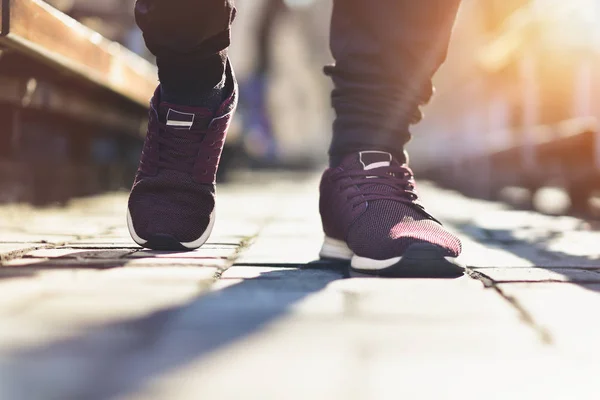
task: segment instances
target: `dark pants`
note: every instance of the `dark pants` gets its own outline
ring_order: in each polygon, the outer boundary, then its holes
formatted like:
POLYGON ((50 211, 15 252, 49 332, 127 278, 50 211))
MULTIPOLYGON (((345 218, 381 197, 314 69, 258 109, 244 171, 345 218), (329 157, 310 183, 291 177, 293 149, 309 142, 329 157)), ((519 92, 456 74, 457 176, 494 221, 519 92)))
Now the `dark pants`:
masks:
MULTIPOLYGON (((419 105, 426 103, 432 94, 431 78, 445 58, 451 30, 460 0, 335 0, 331 31, 331 48, 336 64, 326 68, 326 73, 332 77, 335 87, 331 98, 337 115, 334 125, 331 153, 336 154, 354 150, 373 149, 400 151, 410 139, 409 126, 420 119, 419 105)), ((230 42, 230 26, 235 14, 232 0, 137 0, 136 17, 150 50, 156 55, 162 80, 180 78, 185 75, 178 71, 209 58, 227 48, 230 42)))

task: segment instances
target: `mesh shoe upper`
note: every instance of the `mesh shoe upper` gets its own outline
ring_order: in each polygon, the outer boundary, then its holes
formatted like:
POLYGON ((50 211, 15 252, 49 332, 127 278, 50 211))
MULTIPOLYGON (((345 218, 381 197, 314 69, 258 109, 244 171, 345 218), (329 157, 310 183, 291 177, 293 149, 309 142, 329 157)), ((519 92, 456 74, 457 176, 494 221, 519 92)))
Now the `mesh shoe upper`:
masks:
POLYGON ((151 177, 138 176, 131 193, 129 201, 129 208, 136 233, 143 239, 147 239, 156 234, 168 234, 173 236, 181 242, 192 242, 198 239, 206 230, 210 222, 210 218, 215 206, 215 192, 214 185, 199 184, 192 179, 190 175, 176 171, 164 170, 151 177))
POLYGON ((448 256, 455 257, 461 253, 461 244, 459 239, 445 229, 437 220, 427 213, 419 201, 412 172, 403 160, 399 161, 393 158, 389 153, 374 151, 351 154, 344 159, 339 167, 330 169, 325 172, 321 185, 321 195, 320 208, 324 229, 327 236, 345 241, 352 251, 359 256, 382 260, 401 256, 409 246, 418 243, 430 243, 445 249, 448 256))
POLYGON ((160 101, 160 87, 151 101, 149 117, 149 127, 142 154, 140 164, 129 199, 129 209, 136 234, 146 240, 153 235, 160 234, 171 235, 181 242, 192 242, 201 237, 209 225, 215 206, 215 187, 216 175, 227 131, 237 98, 237 91, 233 75, 230 75, 229 94, 217 113, 201 108, 177 106, 160 101))

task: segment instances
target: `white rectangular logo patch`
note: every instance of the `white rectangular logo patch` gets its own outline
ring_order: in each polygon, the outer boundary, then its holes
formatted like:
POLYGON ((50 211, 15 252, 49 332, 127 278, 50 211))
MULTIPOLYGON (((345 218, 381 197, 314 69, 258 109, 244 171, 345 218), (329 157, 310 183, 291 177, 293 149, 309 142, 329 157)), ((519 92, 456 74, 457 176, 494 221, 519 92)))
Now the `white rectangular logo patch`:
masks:
POLYGON ((178 111, 172 109, 168 109, 166 125, 173 127, 190 130, 192 128, 195 118, 195 114, 191 113, 186 113, 178 111))
MULTIPOLYGON (((363 151, 359 153, 360 161, 362 165, 364 170, 371 170, 384 167, 388 167, 392 165, 393 158, 392 154, 386 152, 378 151, 363 151)), ((376 176, 367 176, 367 178, 376 178, 376 176)))

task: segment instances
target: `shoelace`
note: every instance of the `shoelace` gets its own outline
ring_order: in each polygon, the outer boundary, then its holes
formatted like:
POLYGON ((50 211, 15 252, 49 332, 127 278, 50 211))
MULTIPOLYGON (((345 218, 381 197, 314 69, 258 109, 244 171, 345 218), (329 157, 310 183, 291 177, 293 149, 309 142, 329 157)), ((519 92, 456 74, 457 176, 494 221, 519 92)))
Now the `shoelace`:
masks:
POLYGON ((208 167, 204 170, 205 175, 209 173, 209 167, 214 167, 218 161, 220 150, 216 142, 203 143, 209 131, 208 129, 191 129, 193 130, 174 129, 152 118, 150 123, 154 124, 158 124, 158 129, 159 135, 156 140, 161 149, 157 149, 159 154, 158 163, 158 168, 174 170, 190 174, 193 173, 201 147, 205 144, 206 148, 202 152, 206 159, 201 161, 208 167))
POLYGON ((346 170, 335 173, 332 177, 333 180, 341 180, 347 178, 351 178, 348 182, 340 186, 341 191, 353 186, 359 187, 360 191, 351 194, 347 197, 353 208, 367 201, 380 200, 384 199, 401 202, 407 204, 423 208, 418 201, 413 172, 409 167, 397 165, 377 168, 370 170, 346 170), (393 189, 388 191, 380 191, 379 185, 384 185, 393 189))

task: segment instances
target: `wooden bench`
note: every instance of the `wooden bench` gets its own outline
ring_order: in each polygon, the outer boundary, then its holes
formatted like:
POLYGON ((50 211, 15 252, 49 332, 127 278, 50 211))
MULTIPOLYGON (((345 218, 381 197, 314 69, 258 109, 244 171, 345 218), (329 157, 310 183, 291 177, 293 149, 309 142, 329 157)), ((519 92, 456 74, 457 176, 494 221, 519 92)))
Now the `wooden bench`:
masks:
POLYGON ((114 123, 126 130, 136 127, 136 133, 143 133, 144 111, 157 84, 157 75, 155 66, 117 43, 111 41, 40 0, 0 0, 1 27, 0 46, 2 50, 1 64, 6 57, 17 57, 25 72, 32 65, 39 66, 34 71, 21 73, 20 67, 12 67, 7 74, 0 70, 0 91, 0 101, 57 112, 69 112, 76 117, 92 118, 96 122, 114 123), (1 89, 13 87, 13 91, 1 89))
POLYGON ((65 201, 74 196, 83 196, 130 185, 146 130, 149 100, 158 83, 156 67, 117 43, 111 41, 40 0, 0 0, 0 193, 0 202, 25 201, 42 204, 65 201))

